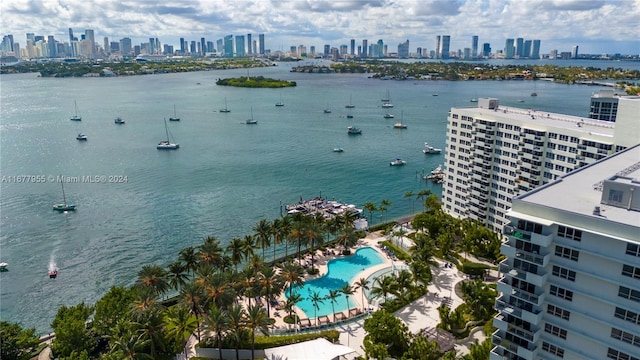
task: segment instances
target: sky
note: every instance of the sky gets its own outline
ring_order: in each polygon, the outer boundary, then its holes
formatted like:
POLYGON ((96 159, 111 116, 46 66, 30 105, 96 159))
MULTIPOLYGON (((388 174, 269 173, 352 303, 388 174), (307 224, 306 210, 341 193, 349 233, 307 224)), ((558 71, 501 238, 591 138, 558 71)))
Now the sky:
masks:
POLYGON ((492 53, 503 49, 507 38, 541 39, 541 55, 553 50, 569 51, 577 44, 581 54, 640 54, 640 0, 0 0, 0 35, 13 34, 15 42, 25 45, 27 32, 45 36, 53 35, 57 41, 68 42, 68 28, 72 28, 77 38, 87 29, 94 29, 96 43, 102 44, 103 37, 115 42, 127 36, 136 44, 147 42, 150 37, 157 37, 162 44, 171 44, 179 48, 179 37, 198 41, 202 37, 213 42, 227 35, 252 35, 255 40, 260 33, 265 34, 265 49, 288 51, 291 46, 315 46, 317 51, 322 51, 325 43, 337 48, 355 38, 357 47, 366 38, 370 44, 381 38, 391 52, 395 52, 399 43, 410 40, 410 52, 415 52, 418 46, 431 51, 436 47, 436 35, 451 35, 451 51, 471 46, 472 35, 479 35, 479 48, 486 42, 491 43, 492 53))

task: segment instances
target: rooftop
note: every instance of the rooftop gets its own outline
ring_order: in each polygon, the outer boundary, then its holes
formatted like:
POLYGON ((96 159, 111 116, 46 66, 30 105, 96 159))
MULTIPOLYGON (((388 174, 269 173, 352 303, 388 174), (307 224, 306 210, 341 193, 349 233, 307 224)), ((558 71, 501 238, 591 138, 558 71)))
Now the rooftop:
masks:
POLYGON ((473 117, 484 117, 484 120, 489 120, 503 118, 519 121, 527 128, 535 128, 537 123, 542 127, 555 127, 566 128, 573 127, 575 131, 583 132, 587 134, 597 135, 609 137, 613 140, 615 124, 611 122, 598 120, 582 117, 536 110, 505 106, 497 104, 497 99, 485 99, 478 100, 477 107, 463 107, 453 108, 452 111, 456 109, 463 109, 469 111, 474 111, 478 114, 473 117), (491 100, 496 100, 495 107, 492 106, 491 100))
POLYGON ((593 216, 640 229, 640 143, 621 152, 611 155, 596 162, 567 174, 555 181, 524 194, 514 199, 544 207, 551 208, 589 217, 593 216), (613 196, 609 190, 620 191, 619 197, 613 196))

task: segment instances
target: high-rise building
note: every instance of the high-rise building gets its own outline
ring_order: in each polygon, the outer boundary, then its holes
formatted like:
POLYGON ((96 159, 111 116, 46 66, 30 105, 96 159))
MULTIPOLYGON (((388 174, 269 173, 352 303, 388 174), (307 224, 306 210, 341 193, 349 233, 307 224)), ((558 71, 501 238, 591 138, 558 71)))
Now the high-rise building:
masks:
POLYGON ((252 50, 252 34, 248 33, 250 34, 247 34, 247 41, 248 55, 251 55, 255 52, 253 51, 252 50))
POLYGON ((369 56, 367 55, 368 47, 368 40, 364 39, 362 42, 362 54, 361 56, 365 58, 369 56))
POLYGON ((339 52, 341 56, 347 55, 348 53, 348 45, 346 44, 342 44, 344 45, 340 45, 339 52))
POLYGON ((243 57, 246 55, 245 48, 245 36, 243 35, 238 35, 235 37, 235 41, 236 57, 243 57))
POLYGON ((216 47, 218 56, 221 56, 224 52, 224 43, 223 39, 220 39, 216 40, 216 47))
POLYGON ((206 41, 204 37, 201 37, 200 42, 200 50, 201 48, 200 55, 203 56, 204 56, 207 51, 206 42, 206 41))
POLYGON ((185 55, 186 51, 186 45, 185 40, 182 36, 179 40, 180 44, 180 53, 183 57, 185 55))
POLYGON ((259 34, 259 43, 260 49, 259 53, 260 55, 264 55, 265 53, 265 39, 264 34, 259 34))
POLYGON ((498 314, 494 317, 493 326, 497 328, 492 337, 493 348, 490 353, 490 360, 515 359, 638 359, 640 341, 640 193, 640 144, 574 171, 543 187, 516 197, 509 212, 510 221, 503 231, 508 240, 501 245, 501 253, 507 256, 498 267, 503 276, 496 286, 500 294, 495 303, 498 314))
POLYGON ((309 57, 315 57, 316 55, 316 51, 315 46, 311 45, 313 46, 310 46, 310 52, 309 57))
POLYGON ((108 37, 104 37, 103 40, 103 50, 105 54, 106 54, 110 52, 110 49, 108 37))
POLYGON ((224 49, 223 56, 229 58, 233 57, 233 35, 228 35, 224 37, 224 49))
POLYGON ((580 46, 576 45, 572 47, 571 58, 573 59, 577 59, 578 57, 578 49, 579 47, 580 46))
POLYGON ((120 47, 122 55, 125 56, 131 55, 132 49, 132 43, 130 38, 126 37, 120 40, 120 47))
POLYGON ((491 54, 491 48, 489 43, 484 43, 483 45, 483 49, 482 53, 483 57, 489 57, 491 54))
POLYGON ((447 148, 445 158, 447 178, 443 187, 442 198, 445 211, 453 216, 475 220, 497 231, 501 231, 503 226, 509 222, 507 212, 511 205, 512 198, 550 182, 567 173, 596 161, 619 150, 636 144, 640 138, 640 129, 637 125, 637 115, 640 111, 640 96, 628 98, 620 98, 616 123, 595 120, 578 117, 499 105, 498 99, 483 98, 478 100, 477 107, 463 107, 451 108, 448 119, 447 134, 447 148))
POLYGON ((355 54, 355 39, 351 39, 350 42, 350 55, 354 56, 355 54))
POLYGON ((409 58, 409 41, 408 39, 403 43, 398 44, 398 58, 409 58))
POLYGON ((198 44, 195 40, 191 40, 189 44, 190 56, 195 57, 197 53, 197 44, 198 44))
POLYGON ((330 44, 325 44, 323 48, 323 52, 324 56, 329 56, 331 53, 331 48, 330 44))
POLYGON ((540 59, 540 40, 533 40, 530 58, 533 59, 540 59))
POLYGON ((382 39, 379 39, 377 42, 377 53, 371 55, 381 58, 385 56, 385 55, 383 51, 384 47, 384 43, 382 39))
POLYGON ((507 38, 505 44, 505 50, 504 48, 505 59, 513 59, 515 54, 515 52, 514 39, 510 38, 507 38))
MULTIPOLYGON (((47 43, 48 53, 47 57, 52 58, 58 57, 57 56, 57 49, 56 42, 53 35, 49 35, 47 38, 47 43)), ((13 43, 11 46, 11 51, 13 51, 13 43)))
POLYGON ((529 58, 531 58, 532 42, 532 40, 525 40, 524 44, 523 53, 522 57, 529 58))
POLYGON ((612 90, 600 90, 599 92, 592 95, 590 105, 589 118, 594 119, 615 122, 617 117, 618 105, 619 99, 622 97, 626 97, 626 93, 619 93, 612 90))
POLYGON ((449 59, 450 47, 450 36, 448 35, 443 35, 442 37, 440 53, 440 58, 445 59, 449 59))
POLYGON ((472 42, 471 57, 475 59, 476 58, 478 57, 478 44, 479 38, 477 35, 473 35, 475 36, 472 36, 472 42))
POLYGON ((155 46, 155 39, 153 38, 149 38, 149 53, 151 54, 155 54, 158 50, 155 46))
POLYGON ((441 37, 442 36, 438 35, 436 37, 436 42, 435 51, 436 55, 435 57, 436 59, 440 59, 441 57, 441 37))
POLYGON ((515 56, 519 57, 517 58, 522 58, 526 56, 524 53, 524 39, 522 38, 518 38, 516 39, 515 48, 515 56))

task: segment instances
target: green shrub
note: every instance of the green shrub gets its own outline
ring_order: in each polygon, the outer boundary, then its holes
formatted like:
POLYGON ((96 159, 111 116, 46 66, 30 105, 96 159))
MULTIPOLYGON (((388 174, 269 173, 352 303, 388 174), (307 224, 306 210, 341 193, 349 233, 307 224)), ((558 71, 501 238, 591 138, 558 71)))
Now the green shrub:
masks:
POLYGON ((396 246, 396 245, 389 241, 383 241, 382 244, 386 246, 398 259, 405 261, 407 261, 411 260, 411 259, 410 255, 400 248, 396 246))
POLYGON ((466 274, 471 275, 482 276, 489 267, 488 265, 480 263, 467 262, 463 262, 461 270, 463 272, 466 274))
POLYGON ((333 343, 338 341, 340 333, 336 330, 327 330, 317 333, 311 333, 297 334, 278 336, 256 336, 255 341, 255 349, 264 349, 281 346, 293 344, 316 339, 320 338, 324 338, 333 343))

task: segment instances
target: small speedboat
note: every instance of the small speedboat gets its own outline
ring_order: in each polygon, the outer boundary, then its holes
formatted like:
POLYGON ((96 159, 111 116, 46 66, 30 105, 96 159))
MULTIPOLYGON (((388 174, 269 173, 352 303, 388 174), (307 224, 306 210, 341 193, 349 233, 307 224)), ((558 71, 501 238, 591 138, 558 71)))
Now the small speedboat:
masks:
POLYGON ((350 126, 346 129, 348 130, 348 134, 361 134, 362 132, 362 130, 361 129, 354 126, 350 126))
POLYGON ((54 279, 57 277, 58 271, 57 269, 52 269, 54 270, 50 270, 48 273, 49 278, 54 279))
POLYGON ((403 160, 399 158, 397 158, 397 159, 389 163, 390 166, 401 166, 406 164, 406 161, 403 160))
POLYGON ((335 147, 333 150, 333 152, 342 152, 345 150, 341 147, 335 147))
POLYGON ((350 119, 354 117, 353 115, 349 114, 345 116, 347 117, 345 118, 349 118, 350 119))
POLYGON ((0 262, 0 272, 4 272, 9 270, 6 268, 8 267, 8 263, 4 262, 0 262))
POLYGON ((86 141, 88 140, 87 136, 83 133, 79 133, 76 137, 77 140, 82 141, 86 141))
POLYGON ((394 128, 399 129, 406 129, 407 127, 407 125, 401 122, 394 124, 394 128))
POLYGON ((433 147, 426 142, 424 144, 423 154, 437 154, 441 153, 441 149, 433 147))
POLYGON ((114 123, 117 124, 125 124, 125 122, 121 117, 117 117, 114 119, 114 123))
POLYGON ((390 113, 387 113, 382 116, 387 119, 392 118, 394 118, 394 115, 390 113))

